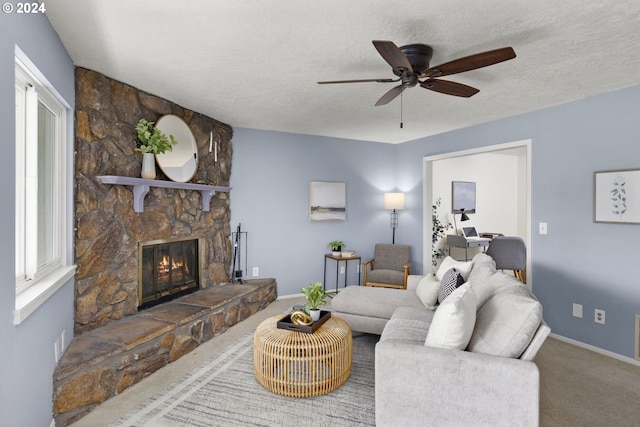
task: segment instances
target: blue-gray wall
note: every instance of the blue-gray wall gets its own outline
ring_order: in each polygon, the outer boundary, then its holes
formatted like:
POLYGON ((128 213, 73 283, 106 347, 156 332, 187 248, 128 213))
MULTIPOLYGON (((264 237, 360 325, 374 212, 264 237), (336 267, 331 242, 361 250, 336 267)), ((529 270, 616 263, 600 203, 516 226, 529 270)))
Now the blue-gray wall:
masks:
POLYGON ((233 226, 240 222, 249 232, 249 274, 252 266, 259 266, 261 277, 276 277, 279 295, 294 294, 303 283, 322 279, 323 254, 330 239, 342 239, 365 258, 370 257, 374 242, 391 240, 387 212, 382 209, 382 193, 394 189, 407 192, 407 210, 401 212, 396 241, 412 245, 414 271, 422 273, 422 203, 423 157, 431 155, 528 139, 532 139, 532 269, 534 291, 543 303, 545 319, 557 334, 628 357, 634 357, 634 315, 640 312, 640 287, 632 267, 637 257, 640 225, 598 224, 593 222, 593 171, 640 167, 640 123, 639 119, 640 85, 543 110, 393 146, 353 141, 241 129, 235 129, 231 204, 233 226), (307 218, 308 181, 313 179, 347 181, 348 221, 343 223, 308 223, 307 218), (595 307, 606 311, 606 325, 595 324, 593 320, 595 307), (584 317, 579 319, 572 316, 572 303, 583 304, 584 317), (535 234, 538 222, 548 222, 549 232, 546 236, 535 234))
POLYGON ((14 64, 15 44, 22 50, 56 88, 70 106, 74 105, 74 77, 73 64, 45 16, 40 14, 22 15, 1 13, 0 18, 0 77, 0 135, 3 153, 0 158, 0 220, 0 343, 0 424, 8 426, 48 426, 52 419, 52 376, 55 365, 54 344, 64 329, 69 342, 73 334, 73 313, 74 283, 70 281, 61 288, 20 325, 14 326, 13 317, 15 302, 15 247, 14 243, 15 205, 15 159, 14 64))
MULTIPOLYGON (((392 235, 389 225, 389 212, 383 210, 383 193, 394 190, 395 172, 393 165, 394 149, 393 145, 236 128, 233 137, 233 161, 231 181, 231 224, 234 232, 239 222, 248 234, 248 273, 251 279, 252 267, 259 267, 260 276, 277 278, 279 295, 289 295, 298 293, 299 288, 311 282, 323 281, 323 266, 324 254, 330 252, 326 245, 333 240, 343 240, 348 248, 367 258, 371 257, 375 242, 391 242, 392 235), (343 222, 308 222, 308 188, 310 180, 346 182, 347 206, 347 220, 343 222)), ((327 287, 335 288, 336 261, 328 261, 327 266, 327 287)), ((357 282, 356 262, 351 261, 348 270, 350 284, 357 282)), ((344 275, 338 278, 342 286, 344 275)))

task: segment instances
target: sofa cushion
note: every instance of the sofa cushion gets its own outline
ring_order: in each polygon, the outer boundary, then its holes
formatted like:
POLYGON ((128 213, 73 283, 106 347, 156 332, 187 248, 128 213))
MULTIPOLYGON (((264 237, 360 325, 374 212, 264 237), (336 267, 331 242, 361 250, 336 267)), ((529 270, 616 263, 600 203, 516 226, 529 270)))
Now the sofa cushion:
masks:
POLYGON ((436 273, 436 277, 441 281, 445 273, 451 269, 451 268, 455 268, 463 277, 466 282, 467 278, 471 271, 473 266, 473 262, 471 261, 465 262, 456 260, 449 256, 447 256, 442 262, 436 273))
POLYGON ((384 269, 375 269, 367 272, 367 282, 383 283, 397 285, 404 285, 404 272, 400 271, 384 269))
POLYGON ((424 310, 424 306, 416 296, 415 292, 390 288, 374 287, 367 287, 355 285, 351 285, 342 290, 336 295, 332 299, 330 303, 332 311, 355 314, 361 316, 388 319, 393 315, 395 309, 402 306, 419 308, 424 310))
POLYGON ((472 260, 473 262, 473 267, 468 277, 467 278, 467 282, 471 283, 472 287, 485 283, 487 279, 496 273, 495 261, 489 256, 484 253, 479 253, 474 256, 472 260))
POLYGON ((466 350, 473 352, 505 357, 518 358, 528 346, 542 321, 542 306, 524 285, 503 287, 478 310, 475 329, 466 350))
POLYGON ((466 348, 473 331, 476 318, 476 304, 474 291, 469 284, 464 284, 451 293, 443 302, 434 313, 425 342, 426 346, 461 350, 466 348))
POLYGON ((401 341, 404 343, 409 343, 419 345, 423 345, 425 341, 429 328, 429 323, 422 321, 397 318, 391 318, 385 326, 380 338, 380 342, 389 341, 401 341))
POLYGON ((440 282, 433 274, 428 274, 423 277, 418 284, 415 292, 418 297, 427 309, 431 310, 435 310, 438 300, 438 293, 440 286, 440 282))
POLYGON ((399 307, 395 309, 391 319, 396 319, 413 320, 427 324, 427 329, 432 320, 434 315, 434 311, 427 311, 420 308, 410 307, 399 307))
POLYGON ((440 304, 457 288, 464 284, 464 279, 461 274, 457 272, 455 268, 451 268, 450 270, 445 273, 441 281, 438 293, 438 301, 440 304))
POLYGON ((475 280, 470 284, 474 289, 476 295, 478 311, 491 297, 493 297, 499 290, 510 287, 523 287, 522 283, 514 277, 508 275, 501 271, 497 271, 487 279, 483 281, 473 279, 475 280))

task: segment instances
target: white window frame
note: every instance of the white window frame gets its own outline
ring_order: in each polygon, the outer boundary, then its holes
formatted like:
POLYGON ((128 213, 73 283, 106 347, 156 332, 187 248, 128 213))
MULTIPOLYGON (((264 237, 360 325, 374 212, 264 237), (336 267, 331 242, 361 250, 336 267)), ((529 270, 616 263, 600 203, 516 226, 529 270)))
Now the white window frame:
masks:
POLYGON ((68 143, 70 139, 68 121, 71 108, 28 58, 16 47, 15 67, 16 157, 16 238, 15 243, 16 255, 16 299, 14 315, 14 324, 20 324, 53 294, 72 278, 75 273, 75 267, 71 262, 71 238, 68 225, 71 209, 70 180, 73 176, 68 170, 68 143), (37 226, 38 212, 37 180, 38 176, 37 147, 37 116, 39 102, 53 113, 56 122, 53 172, 52 211, 47 213, 52 216, 54 231, 52 236, 53 258, 47 265, 37 266, 38 242, 37 226), (26 161, 35 156, 36 161, 26 161))

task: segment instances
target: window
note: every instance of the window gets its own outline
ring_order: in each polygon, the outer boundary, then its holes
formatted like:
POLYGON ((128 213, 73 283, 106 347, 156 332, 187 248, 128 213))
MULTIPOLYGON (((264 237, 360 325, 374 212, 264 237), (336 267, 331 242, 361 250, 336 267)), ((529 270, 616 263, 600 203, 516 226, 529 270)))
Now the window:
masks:
POLYGON ((18 323, 68 280, 76 269, 67 264, 67 248, 69 240, 67 234, 67 175, 66 170, 67 110, 56 94, 48 89, 49 83, 38 78, 31 68, 16 56, 15 79, 16 155, 15 246, 16 292, 16 318, 13 323, 18 323))

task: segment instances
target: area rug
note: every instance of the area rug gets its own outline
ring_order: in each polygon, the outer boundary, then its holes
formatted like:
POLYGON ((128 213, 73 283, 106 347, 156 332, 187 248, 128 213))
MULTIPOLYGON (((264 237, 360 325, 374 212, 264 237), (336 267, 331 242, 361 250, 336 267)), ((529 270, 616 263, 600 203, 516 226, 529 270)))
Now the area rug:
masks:
POLYGON ((123 416, 109 426, 132 426, 199 426, 203 427, 218 426, 337 426, 375 426, 374 397, 374 362, 375 344, 380 336, 354 333, 352 365, 350 376, 346 383, 336 390, 326 395, 309 398, 289 398, 269 392, 256 381, 253 369, 253 333, 246 336, 220 354, 162 392, 154 396, 133 411, 123 416))

